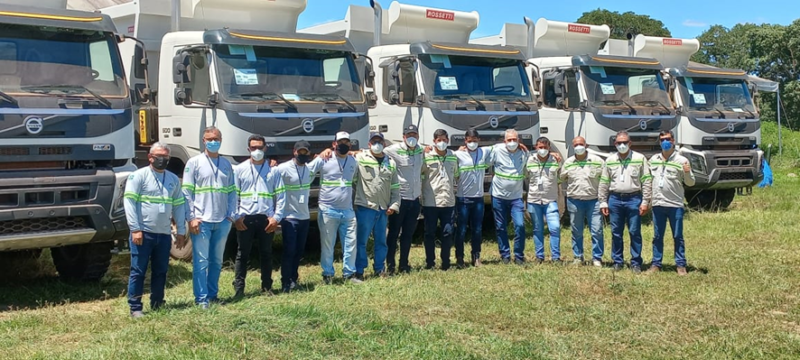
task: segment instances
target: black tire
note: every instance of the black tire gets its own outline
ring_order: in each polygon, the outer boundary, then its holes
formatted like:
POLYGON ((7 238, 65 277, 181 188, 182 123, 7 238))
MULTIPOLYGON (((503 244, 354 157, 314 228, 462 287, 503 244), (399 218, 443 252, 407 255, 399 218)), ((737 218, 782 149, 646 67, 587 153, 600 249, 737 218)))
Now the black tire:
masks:
POLYGON ((106 273, 110 265, 112 254, 113 242, 97 243, 74 245, 56 248, 51 248, 52 257, 56 268, 61 278, 68 281, 76 281, 95 282, 100 280, 106 273))
POLYGON ((690 191, 686 191, 686 197, 689 203, 689 206, 693 209, 707 211, 718 211, 727 209, 732 203, 736 193, 735 189, 725 189, 721 190, 712 190, 690 191))

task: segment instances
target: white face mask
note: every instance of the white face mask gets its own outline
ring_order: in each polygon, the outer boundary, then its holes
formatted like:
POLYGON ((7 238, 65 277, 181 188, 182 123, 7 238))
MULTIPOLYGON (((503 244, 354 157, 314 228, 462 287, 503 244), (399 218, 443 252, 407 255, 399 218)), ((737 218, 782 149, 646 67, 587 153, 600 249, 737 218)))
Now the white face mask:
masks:
POLYGON ((440 141, 436 143, 436 146, 439 151, 444 151, 447 149, 448 143, 444 141, 440 141))
POLYGON ((514 151, 517 149, 518 145, 518 143, 514 141, 506 143, 507 149, 510 151, 514 151))
POLYGON ((586 150, 585 146, 581 146, 579 145, 574 148, 576 156, 577 155, 581 155, 585 154, 586 150))
POLYGON ((467 148, 471 151, 475 151, 478 147, 478 143, 476 142, 468 142, 467 144, 467 148))
POLYGON ((264 156, 265 154, 263 150, 257 149, 258 150, 251 151, 251 158, 255 161, 260 161, 264 159, 264 156))
POLYGON ((537 149, 537 153, 540 158, 544 158, 548 156, 550 152, 548 149, 537 149))
POLYGON ((417 144, 417 139, 413 137, 410 137, 406 138, 406 144, 410 147, 415 147, 417 144))
POLYGON ((624 154, 628 152, 629 148, 628 149, 628 145, 623 143, 616 146, 617 149, 620 154, 624 154))
POLYGON ((384 149, 384 145, 380 143, 375 143, 370 146, 370 150, 371 150, 373 154, 380 154, 382 153, 384 149))

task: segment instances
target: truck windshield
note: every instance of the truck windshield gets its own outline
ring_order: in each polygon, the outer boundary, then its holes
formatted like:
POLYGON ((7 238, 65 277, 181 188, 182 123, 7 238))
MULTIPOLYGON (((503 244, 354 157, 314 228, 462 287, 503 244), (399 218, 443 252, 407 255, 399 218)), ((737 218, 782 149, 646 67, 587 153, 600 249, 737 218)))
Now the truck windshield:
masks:
POLYGON ((628 107, 639 106, 672 108, 663 80, 657 70, 616 67, 591 67, 581 67, 589 101, 593 107, 628 107))
POLYGON ((432 89, 432 100, 437 101, 457 99, 464 100, 475 99, 493 101, 515 101, 532 102, 528 80, 523 67, 519 60, 500 58, 425 54, 419 56, 421 63, 429 71, 423 72, 423 78, 426 84, 426 89, 432 89))
POLYGON ((24 96, 35 94, 65 94, 90 97, 103 96, 128 96, 114 36, 110 33, 84 30, 2 24, 0 28, 0 88, 4 93, 24 96))
POLYGON ((255 102, 267 100, 290 101, 345 101, 362 102, 363 98, 359 76, 354 64, 352 54, 344 51, 256 46, 216 45, 214 48, 221 90, 226 99, 233 101, 250 101, 255 102))
POLYGON ((714 109, 725 111, 741 112, 745 111, 755 111, 748 88, 743 80, 737 79, 701 78, 684 77, 679 79, 682 86, 682 93, 685 99, 684 104, 688 104, 689 110, 706 111, 714 111, 714 109))

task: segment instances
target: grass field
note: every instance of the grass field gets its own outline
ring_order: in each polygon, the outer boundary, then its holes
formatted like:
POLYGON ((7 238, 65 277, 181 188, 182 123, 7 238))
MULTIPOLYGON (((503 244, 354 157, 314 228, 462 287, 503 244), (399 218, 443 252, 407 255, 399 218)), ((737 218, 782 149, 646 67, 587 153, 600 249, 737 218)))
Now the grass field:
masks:
MULTIPOLYGON (((495 242, 484 242, 485 267, 448 271, 419 271, 387 279, 371 278, 362 285, 321 285, 320 267, 314 262, 302 265, 301 272, 303 291, 269 298, 257 296, 258 274, 254 271, 248 279, 249 298, 204 312, 192 306, 191 265, 172 262, 167 291, 168 308, 136 321, 129 318, 125 294, 129 257, 117 256, 107 277, 97 285, 70 285, 58 281, 46 255, 24 268, 41 274, 36 279, 5 279, 0 284, 0 347, 3 359, 32 358, 170 359, 405 358, 513 359, 518 358, 776 358, 795 359, 800 357, 800 231, 797 199, 800 191, 800 178, 788 176, 799 171, 785 166, 776 172, 775 188, 755 189, 752 196, 737 197, 729 212, 717 213, 689 213, 685 233, 690 274, 679 278, 672 267, 652 276, 577 266, 532 265, 521 266, 500 264, 495 242)), ((232 270, 226 268, 220 283, 223 297, 232 296, 232 270)), ((643 227, 645 263, 650 262, 652 225, 643 227)), ((422 267, 424 254, 420 245, 414 245, 411 258, 416 268, 422 267)), ((569 231, 562 232, 562 255, 571 260, 569 231)), ((673 264, 671 241, 666 241, 664 265, 673 264)), ((606 228, 606 262, 609 258, 610 234, 606 228)), ((532 240, 526 244, 528 258, 532 258, 532 240)))

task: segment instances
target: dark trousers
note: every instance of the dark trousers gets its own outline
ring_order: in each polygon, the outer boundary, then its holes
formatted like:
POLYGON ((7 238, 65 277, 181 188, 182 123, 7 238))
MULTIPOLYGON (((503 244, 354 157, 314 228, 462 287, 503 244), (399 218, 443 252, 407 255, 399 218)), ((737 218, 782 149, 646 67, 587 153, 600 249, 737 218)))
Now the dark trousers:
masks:
POLYGON ((464 255, 464 245, 466 241, 468 230, 471 235, 471 253, 473 259, 480 259, 482 239, 482 225, 485 206, 483 197, 477 197, 475 198, 458 198, 456 207, 457 211, 457 227, 455 239, 455 250, 457 259, 463 259, 464 255))
POLYGON ((281 264, 281 282, 283 288, 289 287, 292 282, 297 282, 299 278, 298 272, 300 261, 303 256, 309 229, 310 220, 284 219, 281 222, 283 245, 283 251, 281 264))
POLYGON ((131 311, 140 311, 144 308, 141 299, 143 295, 143 291, 146 273, 149 262, 151 267, 151 286, 150 303, 152 309, 156 309, 162 305, 164 301, 164 294, 172 240, 171 235, 167 234, 158 234, 147 232, 143 232, 143 240, 141 245, 135 245, 130 237, 129 241, 131 256, 131 265, 128 289, 128 301, 131 311))
POLYGON ((258 243, 260 256, 261 284, 261 289, 271 289, 273 282, 271 277, 272 271, 272 244, 274 233, 267 233, 265 229, 269 222, 266 215, 249 215, 244 217, 244 223, 247 229, 243 231, 237 231, 237 238, 238 246, 235 264, 235 278, 233 285, 235 290, 244 289, 248 268, 249 259, 254 242, 258 243))
POLYGON ((426 265, 432 268, 435 264, 435 240, 437 233, 440 235, 441 245, 441 253, 442 269, 447 269, 450 265, 450 255, 454 230, 454 213, 455 207, 423 207, 424 225, 424 244, 426 256, 426 265))
POLYGON ((400 212, 389 216, 389 226, 387 240, 388 253, 387 258, 387 268, 392 272, 396 267, 395 258, 395 254, 397 250, 398 237, 400 237, 400 271, 410 271, 411 268, 408 259, 411 247, 412 238, 416 228, 421 207, 419 199, 409 200, 401 200, 400 212))

